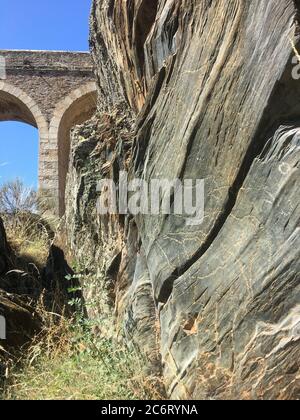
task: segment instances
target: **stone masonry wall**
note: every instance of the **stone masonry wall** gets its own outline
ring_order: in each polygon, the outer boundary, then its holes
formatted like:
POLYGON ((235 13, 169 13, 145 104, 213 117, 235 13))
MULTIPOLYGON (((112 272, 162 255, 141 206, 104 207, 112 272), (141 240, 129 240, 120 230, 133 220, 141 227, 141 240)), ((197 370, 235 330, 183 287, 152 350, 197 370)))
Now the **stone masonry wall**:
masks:
POLYGON ((42 51, 6 51, 0 50, 0 55, 6 58, 6 67, 7 81, 11 84, 24 90, 31 98, 35 100, 44 114, 49 123, 57 103, 69 93, 86 83, 94 81, 93 64, 89 53, 81 52, 64 52, 42 51))

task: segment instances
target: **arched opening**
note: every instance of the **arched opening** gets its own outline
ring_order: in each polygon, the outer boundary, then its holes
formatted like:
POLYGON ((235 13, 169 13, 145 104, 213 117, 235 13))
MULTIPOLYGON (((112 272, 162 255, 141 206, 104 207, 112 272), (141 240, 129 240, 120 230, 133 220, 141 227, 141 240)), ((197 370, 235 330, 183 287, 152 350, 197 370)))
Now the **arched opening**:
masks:
POLYGON ((0 121, 15 121, 22 122, 37 128, 39 133, 39 177, 38 188, 46 192, 52 200, 55 212, 62 216, 65 211, 65 197, 66 179, 69 167, 70 149, 70 133, 73 126, 80 124, 89 119, 95 112, 97 103, 96 84, 91 82, 79 88, 72 92, 59 103, 54 110, 53 117, 49 125, 35 101, 19 88, 12 86, 5 82, 0 82, 0 121))
POLYGON ((38 188, 38 163, 39 147, 38 130, 34 127, 30 125, 13 121, 0 122, 0 185, 2 185, 17 178, 21 179, 26 186, 36 189, 38 188))
POLYGON ((97 107, 97 96, 95 83, 89 83, 89 84, 74 91, 58 105, 54 114, 54 117, 50 124, 50 141, 53 139, 57 139, 58 149, 58 171, 59 193, 59 213, 62 217, 65 211, 65 195, 66 183, 69 166, 71 139, 71 129, 76 125, 81 124, 91 118, 95 112, 97 107))
MULTIPOLYGON (((38 157, 34 166, 38 164, 38 189, 47 190, 53 199, 54 207, 53 211, 57 213, 58 205, 58 187, 57 164, 57 144, 55 143, 53 148, 49 143, 49 137, 48 124, 37 103, 27 94, 23 90, 4 81, 0 81, 0 122, 7 121, 22 122, 36 128, 35 136, 37 137, 37 131, 39 140, 37 146, 35 141, 35 150, 32 149, 31 159, 29 159, 30 146, 25 150, 28 152, 23 154, 28 156, 28 159, 24 159, 23 163, 27 169, 28 174, 32 173, 33 158, 36 156, 36 150, 38 147, 38 157)), ((15 164, 15 168, 19 167, 15 164)), ((17 169, 16 175, 19 173, 17 169)), ((27 136, 29 135, 27 130, 27 136)))
POLYGON ((28 107, 18 97, 13 95, 6 91, 0 90, 0 121, 17 121, 26 123, 31 125, 37 128, 37 123, 32 113, 28 107))
POLYGON ((38 138, 39 134, 37 129, 38 125, 36 120, 30 109, 21 98, 30 103, 30 98, 28 98, 20 90, 8 85, 4 85, 0 91, 0 185, 19 177, 26 184, 36 188, 38 187, 38 155, 39 143, 38 138))

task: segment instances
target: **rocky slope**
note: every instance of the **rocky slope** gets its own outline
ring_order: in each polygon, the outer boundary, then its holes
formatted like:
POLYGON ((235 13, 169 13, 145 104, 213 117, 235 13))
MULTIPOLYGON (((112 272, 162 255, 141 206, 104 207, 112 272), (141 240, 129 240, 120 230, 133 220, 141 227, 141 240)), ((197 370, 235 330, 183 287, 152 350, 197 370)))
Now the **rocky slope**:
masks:
MULTIPOLYGON (((293 77, 292 58, 297 47, 299 2, 291 0, 254 0, 250 2, 219 0, 137 0, 131 1, 93 0, 91 23, 91 44, 99 90, 98 113, 94 119, 75 130, 67 191, 66 229, 74 254, 90 267, 96 267, 98 283, 85 289, 86 296, 104 292, 107 311, 116 315, 116 325, 147 354, 155 367, 162 370, 168 393, 173 398, 291 399, 300 397, 299 200, 300 82, 293 77), (117 181, 119 170, 125 170, 147 181, 154 179, 205 179, 205 220, 200 226, 187 226, 182 218, 174 216, 98 216, 96 210, 96 183, 107 176, 117 181)), ((91 313, 104 313, 100 303, 91 313)))

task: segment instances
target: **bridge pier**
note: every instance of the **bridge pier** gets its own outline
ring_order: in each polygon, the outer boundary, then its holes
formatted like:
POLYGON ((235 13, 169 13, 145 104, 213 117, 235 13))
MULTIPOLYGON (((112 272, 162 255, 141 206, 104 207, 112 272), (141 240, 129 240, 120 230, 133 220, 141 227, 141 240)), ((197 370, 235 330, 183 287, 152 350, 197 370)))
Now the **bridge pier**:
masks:
POLYGON ((59 187, 58 160, 58 150, 56 141, 51 143, 49 136, 49 129, 47 135, 40 136, 39 143, 39 167, 38 180, 39 190, 42 195, 46 195, 51 202, 54 208, 55 213, 62 215, 62 213, 59 208, 59 194, 60 196, 59 187))

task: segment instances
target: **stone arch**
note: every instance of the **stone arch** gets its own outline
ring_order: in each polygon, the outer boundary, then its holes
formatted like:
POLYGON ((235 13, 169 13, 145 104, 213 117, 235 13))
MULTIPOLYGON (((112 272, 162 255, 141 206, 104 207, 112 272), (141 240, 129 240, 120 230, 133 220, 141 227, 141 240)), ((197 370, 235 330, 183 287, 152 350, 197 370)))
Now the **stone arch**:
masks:
POLYGON ((97 107, 97 90, 95 82, 91 82, 75 90, 57 104, 50 124, 49 133, 49 139, 51 144, 56 145, 58 152, 58 167, 59 201, 59 211, 60 215, 63 215, 65 210, 65 195, 66 179, 68 171, 70 151, 70 134, 72 127, 82 123, 92 117, 97 107))
MULTIPOLYGON (((39 188, 44 188, 43 184, 45 171, 43 157, 43 149, 48 147, 48 124, 37 103, 25 92, 21 89, 8 83, 4 79, 0 83, 0 121, 17 121, 25 123, 37 128, 39 132, 39 188)), ((57 192, 57 186, 54 185, 55 183, 52 178, 56 176, 53 171, 49 174, 50 184, 52 181, 52 187, 55 192, 57 192)))
POLYGON ((23 122, 38 128, 40 137, 44 136, 48 137, 48 124, 37 103, 27 94, 19 88, 9 84, 4 81, 0 81, 0 121, 18 121, 23 122))

